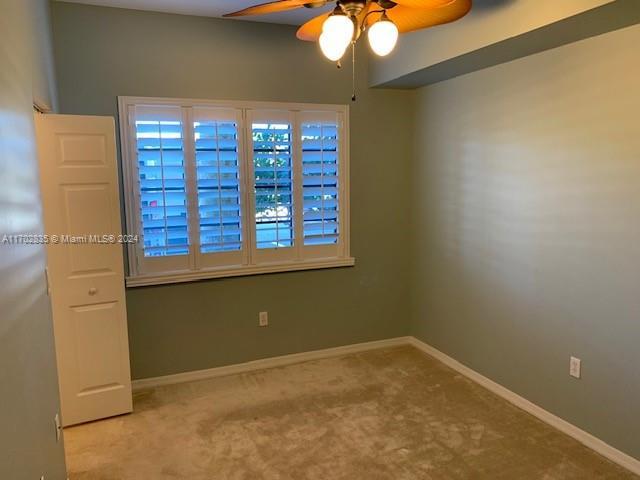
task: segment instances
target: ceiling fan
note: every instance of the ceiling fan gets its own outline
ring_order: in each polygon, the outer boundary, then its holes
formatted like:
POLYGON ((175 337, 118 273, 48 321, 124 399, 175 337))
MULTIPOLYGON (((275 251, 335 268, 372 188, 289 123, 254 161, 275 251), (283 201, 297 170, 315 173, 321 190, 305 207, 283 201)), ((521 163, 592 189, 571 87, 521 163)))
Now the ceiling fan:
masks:
POLYGON ((314 18, 301 26, 297 32, 297 38, 307 41, 318 41, 323 54, 331 61, 339 61, 344 55, 349 45, 353 45, 367 29, 369 43, 374 53, 380 56, 386 56, 395 48, 399 33, 409 32, 454 21, 466 15, 471 8, 472 0, 284 0, 276 0, 224 15, 226 17, 233 17, 249 15, 260 15, 291 10, 299 8, 319 8, 335 1, 336 5, 334 10, 314 18))

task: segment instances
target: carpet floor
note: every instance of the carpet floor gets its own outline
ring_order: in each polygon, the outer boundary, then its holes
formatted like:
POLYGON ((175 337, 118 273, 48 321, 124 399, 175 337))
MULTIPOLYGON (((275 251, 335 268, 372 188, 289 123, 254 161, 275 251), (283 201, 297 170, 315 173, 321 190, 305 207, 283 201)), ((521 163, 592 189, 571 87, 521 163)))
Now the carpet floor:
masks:
POLYGON ((640 479, 514 406, 410 346, 378 350, 184 384, 152 389, 135 394, 133 414, 65 429, 65 439, 70 480, 404 480, 485 479, 489 480, 640 479))

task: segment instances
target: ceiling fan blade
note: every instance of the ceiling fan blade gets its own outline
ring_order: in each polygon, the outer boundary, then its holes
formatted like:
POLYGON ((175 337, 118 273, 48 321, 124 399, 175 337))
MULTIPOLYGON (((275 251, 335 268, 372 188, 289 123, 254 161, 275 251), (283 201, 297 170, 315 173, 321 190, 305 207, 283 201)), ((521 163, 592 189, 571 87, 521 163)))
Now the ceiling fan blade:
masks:
POLYGON ((396 3, 403 6, 413 8, 436 8, 441 7, 454 2, 456 0, 392 0, 396 3))
POLYGON ((330 16, 330 12, 318 16, 308 21, 301 26, 297 31, 296 35, 298 39, 308 41, 317 41, 321 34, 324 21, 330 16))
POLYGON ((310 4, 327 3, 311 0, 278 0, 246 8, 242 10, 222 15, 225 17, 231 17, 251 15, 260 15, 290 10, 303 7, 306 4, 310 4))
MULTIPOLYGON (((405 33, 437 25, 448 23, 459 19, 466 15, 470 10, 472 5, 472 0, 452 0, 447 5, 436 8, 411 8, 400 4, 386 11, 387 15, 396 25, 400 33, 405 33)), ((382 14, 371 14, 367 20, 367 24, 370 25, 379 19, 382 14)))

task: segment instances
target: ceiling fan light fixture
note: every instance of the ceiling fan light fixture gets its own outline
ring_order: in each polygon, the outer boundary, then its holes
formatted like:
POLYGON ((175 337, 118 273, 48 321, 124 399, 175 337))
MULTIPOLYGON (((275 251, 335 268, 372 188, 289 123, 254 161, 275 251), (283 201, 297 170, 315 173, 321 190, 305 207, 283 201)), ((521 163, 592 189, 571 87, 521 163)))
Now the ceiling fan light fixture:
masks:
POLYGON ((340 60, 343 56, 345 52, 348 45, 343 43, 344 42, 336 41, 335 37, 323 32, 319 38, 319 45, 322 52, 324 56, 332 62, 336 62, 340 60))
POLYGON ((378 21, 369 27, 368 32, 368 41, 374 53, 379 56, 385 56, 392 52, 396 45, 399 33, 397 26, 389 19, 385 11, 378 21))
POLYGON ((353 39, 355 28, 353 21, 338 8, 324 21, 322 28, 322 33, 319 40, 320 46, 323 53, 329 60, 336 61, 340 59, 353 39))
POLYGON ((349 17, 339 10, 334 10, 334 12, 323 22, 322 32, 335 37, 340 41, 346 44, 350 43, 353 38, 354 31, 355 29, 353 21, 349 17))
POLYGON ((379 56, 386 56, 394 50, 400 32, 405 33, 452 22, 465 16, 471 9, 474 0, 262 0, 264 3, 226 14, 225 18, 250 15, 259 15, 305 8, 315 8, 334 3, 336 8, 330 13, 324 13, 313 18, 302 25, 297 31, 296 35, 298 39, 311 42, 318 42, 322 54, 332 62, 338 62, 338 66, 350 45, 353 49, 351 58, 354 93, 351 99, 355 101, 356 43, 367 30, 369 43, 373 52, 379 56))

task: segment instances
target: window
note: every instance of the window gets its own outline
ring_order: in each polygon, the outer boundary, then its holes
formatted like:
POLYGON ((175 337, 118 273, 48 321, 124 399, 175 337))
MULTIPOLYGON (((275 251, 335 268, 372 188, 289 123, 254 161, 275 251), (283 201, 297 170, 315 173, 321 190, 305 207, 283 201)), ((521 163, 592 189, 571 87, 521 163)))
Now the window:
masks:
POLYGON ((339 165, 338 157, 340 153, 339 148, 338 126, 329 114, 324 119, 319 115, 303 115, 301 126, 302 156, 303 234, 305 245, 327 245, 336 244, 339 239, 339 165))
POLYGON ((252 131, 255 208, 255 224, 256 246, 259 249, 292 247, 294 241, 293 210, 292 128, 289 123, 257 123, 253 122, 251 127, 252 131))
POLYGON ((191 101, 121 97, 119 101, 127 228, 129 234, 138 236, 140 242, 128 245, 129 270, 128 285, 133 286, 194 280, 206 278, 353 265, 354 261, 349 255, 348 218, 348 111, 346 106, 236 102, 191 101))

